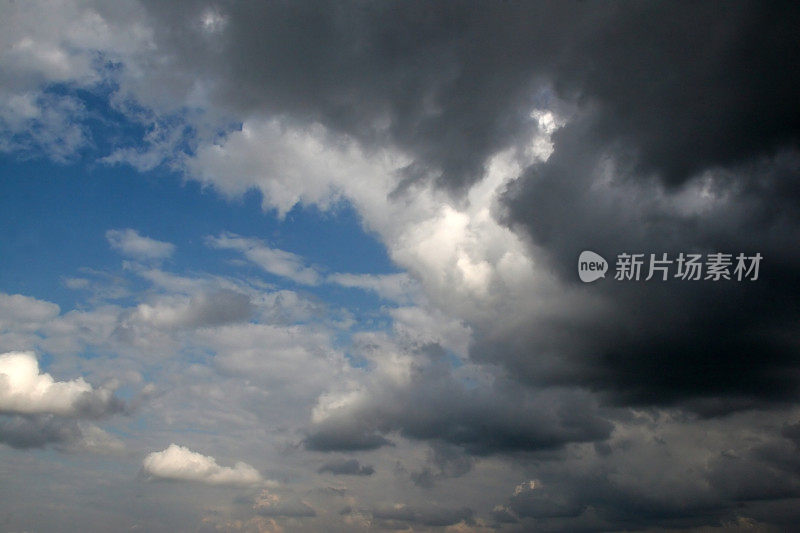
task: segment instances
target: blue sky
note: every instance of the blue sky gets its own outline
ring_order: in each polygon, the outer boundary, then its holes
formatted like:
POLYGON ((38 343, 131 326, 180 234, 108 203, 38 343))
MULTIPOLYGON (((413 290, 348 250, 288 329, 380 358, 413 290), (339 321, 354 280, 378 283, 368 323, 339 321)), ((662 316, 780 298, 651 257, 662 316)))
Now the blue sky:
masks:
MULTIPOLYGON (((2 243, 3 261, 1 278, 7 290, 46 298, 66 308, 76 307, 86 295, 84 291, 68 289, 64 277, 81 277, 82 269, 89 268, 112 275, 122 275, 120 256, 109 245, 105 235, 109 229, 132 228, 151 238, 177 244, 176 253, 169 258, 168 267, 173 273, 211 271, 217 273, 261 276, 268 283, 292 283, 251 266, 231 263, 232 255, 212 252, 205 243, 206 236, 229 232, 264 240, 271 246, 296 253, 326 272, 345 272, 357 274, 387 274, 399 272, 377 240, 363 230, 357 214, 345 201, 322 213, 313 206, 297 206, 280 219, 274 211, 265 212, 255 190, 232 202, 163 168, 141 173, 123 165, 98 165, 95 157, 69 162, 55 162, 39 157, 18 158, 6 155, 1 162, 3 175, 2 224, 8 231, 2 243)), ((348 290, 324 285, 305 289, 326 300, 341 301, 343 305, 366 310, 375 310, 381 303, 358 290, 348 290)))
POLYGON ((0 2, 0 529, 11 531, 446 531, 784 531, 800 521, 797 295, 800 141, 796 107, 798 7, 737 3, 725 8, 641 3, 240 3, 208 0, 0 2), (619 253, 761 253, 760 278, 727 283, 662 279, 614 282, 612 256, 619 253), (607 278, 582 283, 575 262, 588 249, 609 260, 607 278))

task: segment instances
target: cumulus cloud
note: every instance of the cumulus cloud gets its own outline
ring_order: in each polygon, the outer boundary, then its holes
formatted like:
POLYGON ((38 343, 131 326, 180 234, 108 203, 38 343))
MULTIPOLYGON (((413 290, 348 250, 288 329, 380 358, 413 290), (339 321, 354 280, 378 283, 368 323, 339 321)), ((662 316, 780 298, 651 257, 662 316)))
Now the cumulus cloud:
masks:
POLYGON ((256 264, 271 274, 288 278, 300 284, 315 285, 320 282, 320 275, 314 268, 306 265, 302 257, 287 251, 269 247, 258 239, 246 238, 233 234, 223 234, 217 237, 208 237, 207 242, 211 247, 219 249, 228 249, 241 252, 247 259, 256 264))
POLYGON ((122 230, 108 230, 105 235, 111 247, 119 251, 124 255, 139 259, 163 259, 172 255, 176 246, 167 242, 160 241, 141 235, 135 230, 130 228, 122 230))
POLYGON ((172 444, 162 451, 150 453, 143 461, 142 466, 143 472, 152 479, 198 482, 213 485, 236 486, 253 486, 263 484, 265 481, 257 470, 250 465, 241 461, 235 463, 233 467, 225 467, 218 465, 215 458, 192 451, 185 447, 172 444))
POLYGON ((122 412, 126 409, 125 404, 114 395, 113 389, 104 387, 94 388, 81 377, 71 381, 56 381, 50 374, 41 372, 35 354, 31 352, 10 352, 0 355, 0 442, 19 449, 40 448, 51 445, 62 451, 88 451, 96 453, 115 453, 124 449, 124 444, 118 439, 85 419, 96 419, 122 412))
MULTIPOLYGON (((320 177, 339 195, 350 201, 361 214, 366 228, 379 234, 393 260, 411 273, 413 278, 437 304, 463 315, 481 315, 494 312, 494 307, 524 290, 531 290, 535 277, 523 241, 492 216, 500 191, 523 170, 520 162, 545 157, 542 153, 519 155, 513 151, 501 152, 487 162, 487 178, 470 189, 467 195, 469 201, 460 203, 437 189, 423 185, 398 189, 402 183, 402 155, 367 152, 351 137, 336 135, 321 126, 306 131, 288 122, 281 130, 286 137, 308 136, 328 148, 300 154, 291 151, 281 154, 281 160, 300 166, 312 163, 329 170, 320 177), (344 156, 355 161, 343 166, 338 161, 344 156)), ((231 165, 250 157, 258 157, 263 143, 272 144, 269 137, 259 137, 258 130, 254 128, 243 132, 233 132, 216 144, 214 151, 205 157, 214 159, 215 163, 203 162, 203 180, 223 184, 232 175, 241 175, 231 165), (251 144, 245 149, 238 146, 239 139, 245 135, 251 144)), ((306 283, 316 282, 318 276, 304 272, 301 258, 272 250, 261 243, 231 235, 209 240, 212 245, 234 247, 268 271, 290 277, 300 270, 306 283)), ((381 291, 387 296, 405 292, 411 287, 404 276, 358 277, 348 274, 333 274, 327 279, 335 283, 381 291)), ((265 204, 272 207, 278 205, 262 179, 247 182, 262 191, 265 204)), ((252 166, 260 169, 258 176, 267 176, 266 184, 279 177, 270 169, 253 160, 252 166)), ((334 198, 323 195, 312 201, 323 207, 334 198)), ((305 181, 292 181, 294 187, 314 186, 305 181)), ((533 139, 546 138, 550 133, 535 133, 533 139)))
POLYGON ((238 196, 254 187, 264 192, 263 208, 275 209, 281 218, 297 203, 316 204, 326 208, 333 205, 340 195, 337 187, 340 182, 363 177, 370 172, 372 165, 365 159, 361 150, 353 143, 345 144, 342 149, 327 142, 329 132, 321 125, 314 125, 308 128, 297 128, 277 118, 266 120, 253 119, 245 122, 240 131, 232 132, 215 144, 203 143, 195 155, 185 161, 185 167, 190 175, 229 196, 238 196))
POLYGON ((94 388, 81 377, 70 381, 55 381, 49 373, 41 373, 35 354, 31 352, 8 352, 0 356, 0 412, 22 414, 52 414, 60 416, 96 418, 119 412, 124 408, 122 402, 114 396, 113 391, 107 388, 94 388))

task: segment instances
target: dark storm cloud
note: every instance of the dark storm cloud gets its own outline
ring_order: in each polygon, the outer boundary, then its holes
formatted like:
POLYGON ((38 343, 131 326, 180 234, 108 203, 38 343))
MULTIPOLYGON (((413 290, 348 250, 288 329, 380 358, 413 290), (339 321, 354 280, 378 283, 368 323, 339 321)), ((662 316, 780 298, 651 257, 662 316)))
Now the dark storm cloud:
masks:
POLYGON ((787 424, 782 430, 781 434, 786 438, 792 441, 796 447, 800 450, 800 422, 792 424, 787 424))
POLYGON ((592 134, 608 143, 622 142, 632 146, 641 171, 654 171, 670 183, 681 183, 701 169, 744 161, 780 147, 797 145, 800 110, 794 103, 800 81, 796 34, 800 11, 795 3, 691 3, 619 2, 612 4, 581 2, 504 2, 482 3, 448 2, 280 2, 260 3, 154 2, 148 4, 159 31, 156 36, 170 53, 173 84, 189 72, 211 82, 218 102, 240 111, 288 114, 302 121, 316 120, 366 141, 391 141, 414 153, 416 160, 411 175, 441 174, 439 182, 455 188, 479 178, 487 155, 514 143, 519 133, 532 125, 526 114, 535 105, 548 106, 549 94, 595 111, 592 134), (200 16, 211 6, 226 19, 220 33, 210 40, 204 35, 200 16))
POLYGON ((373 431, 369 431, 346 422, 341 424, 323 424, 315 429, 303 442, 307 449, 317 451, 350 451, 373 450, 393 443, 373 431))
POLYGON ((760 405, 764 401, 785 401, 795 397, 798 387, 792 370, 798 363, 798 344, 793 332, 800 317, 798 290, 800 211, 791 192, 800 177, 800 155, 791 152, 707 174, 703 179, 711 195, 721 198, 716 205, 693 211, 675 207, 675 203, 699 201, 693 191, 682 198, 674 196, 657 181, 638 180, 635 158, 627 157, 623 148, 610 149, 597 140, 588 124, 576 120, 555 135, 556 150, 547 162, 533 166, 507 192, 511 224, 547 252, 546 258, 565 283, 591 298, 603 298, 609 305, 589 320, 574 317, 535 326, 521 336, 498 339, 488 334, 474 352, 480 358, 483 351, 503 360, 526 378, 539 382, 557 380, 612 392, 617 402, 645 404, 680 403, 707 416, 760 405), (667 254, 674 260, 680 252, 760 253, 764 257, 758 281, 659 281, 619 282, 612 280, 615 256, 620 252, 667 254), (586 249, 596 251, 611 261, 608 279, 581 288, 576 273, 578 254, 586 249), (543 360, 526 357, 530 350, 560 355, 544 369, 543 360), (609 160, 617 162, 609 178, 602 175, 609 160))
POLYGON ((512 141, 515 133, 530 122, 520 110, 531 105, 537 90, 531 82, 536 73, 526 63, 531 50, 538 50, 555 36, 555 31, 540 17, 527 17, 523 24, 515 11, 498 4, 488 9, 473 9, 464 4, 333 2, 274 2, 267 4, 238 3, 219 6, 227 21, 224 31, 211 47, 203 38, 197 22, 206 4, 150 4, 162 31, 158 36, 185 62, 178 67, 207 73, 216 83, 216 98, 226 106, 247 112, 288 114, 302 121, 320 121, 332 129, 347 132, 364 141, 391 141, 417 154, 416 172, 422 175, 441 173, 443 182, 457 186, 477 178, 485 155, 512 141), (511 24, 517 31, 506 31, 511 24))
POLYGON ((659 253, 701 252, 760 253, 765 257, 759 281, 750 283, 688 283, 678 281, 620 284, 608 281, 586 288, 587 294, 604 298, 611 305, 591 320, 569 320, 539 325, 523 338, 490 340, 473 352, 489 351, 532 380, 560 380, 612 392, 615 401, 630 404, 679 403, 706 416, 797 398, 798 343, 793 332, 800 317, 797 240, 800 235, 800 159, 797 149, 800 110, 788 95, 800 89, 798 43, 792 28, 798 22, 798 6, 735 4, 724 10, 714 3, 695 5, 629 6, 612 19, 616 31, 597 42, 597 54, 588 54, 567 77, 579 88, 585 105, 554 138, 555 150, 549 161, 530 167, 507 192, 508 222, 544 250, 551 265, 567 284, 574 285, 577 254, 584 249, 596 250, 612 261, 619 252, 659 253), (700 201, 697 191, 680 189, 703 180, 710 194, 722 199, 710 209, 676 208, 674 203, 700 201), (559 354, 559 361, 544 369, 526 356, 531 350, 559 354))
POLYGON ((762 444, 755 446, 743 453, 723 453, 711 461, 708 478, 713 487, 729 498, 739 500, 794 498, 800 497, 800 448, 790 432, 785 427, 778 438, 773 438, 762 444))
POLYGON ((362 465, 357 459, 347 459, 341 458, 339 459, 330 461, 325 463, 318 471, 318 473, 330 473, 334 475, 343 475, 370 476, 375 472, 374 467, 367 465, 362 465))
POLYGON ((570 58, 569 70, 564 70, 558 75, 579 89, 583 97, 596 102, 599 108, 593 129, 596 137, 612 142, 621 141, 634 149, 638 166, 643 172, 654 171, 671 184, 681 183, 700 170, 749 160, 754 156, 774 153, 777 148, 797 145, 800 128, 800 109, 790 101, 800 85, 799 50, 795 29, 800 21, 800 10, 795 3, 740 3, 699 2, 688 4, 639 3, 615 4, 616 12, 606 20, 609 25, 590 35, 586 42, 588 54, 570 58))

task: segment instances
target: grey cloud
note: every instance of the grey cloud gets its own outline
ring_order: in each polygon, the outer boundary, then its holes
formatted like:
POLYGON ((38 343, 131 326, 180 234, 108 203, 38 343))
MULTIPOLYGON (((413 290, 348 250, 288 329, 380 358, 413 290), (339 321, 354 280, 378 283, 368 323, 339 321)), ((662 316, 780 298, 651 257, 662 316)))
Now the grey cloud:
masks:
POLYGON ((48 445, 57 444, 66 444, 80 439, 81 431, 76 420, 59 418, 52 415, 0 415, 0 441, 14 448, 20 449, 35 448, 42 448, 48 445))
POLYGON ((370 476, 375 472, 374 467, 369 465, 362 465, 357 459, 347 459, 341 458, 339 459, 326 462, 322 467, 318 469, 318 473, 330 473, 334 475, 343 475, 370 476))
POLYGON ((393 443, 377 433, 349 424, 331 424, 319 424, 303 441, 304 446, 309 450, 320 451, 349 451, 372 450, 393 443))
POLYGON ((430 467, 425 467, 420 470, 411 472, 409 476, 414 485, 423 488, 432 488, 435 484, 436 475, 430 467))
POLYGON ((561 494, 555 495, 546 494, 542 495, 535 492, 529 494, 514 496, 511 500, 509 506, 519 517, 524 518, 528 517, 535 518, 554 518, 575 517, 580 515, 586 508, 585 504, 570 499, 561 494))
POLYGON ((112 391, 101 387, 93 393, 84 392, 74 400, 75 416, 81 418, 98 419, 119 414, 125 414, 130 412, 130 406, 123 400, 114 395, 112 391))
POLYGON ((786 424, 783 428, 781 432, 782 436, 792 441, 797 448, 800 448, 800 421, 792 424, 786 424))
MULTIPOLYGON (((374 448, 387 443, 383 435, 397 430, 405 437, 422 440, 436 440, 466 449, 469 453, 479 455, 506 452, 557 449, 569 442, 602 440, 609 435, 612 426, 602 415, 595 402, 588 393, 572 390, 551 390, 532 392, 511 381, 498 378, 492 387, 468 388, 453 377, 439 349, 428 347, 431 357, 415 367, 408 385, 378 384, 370 391, 369 401, 341 409, 310 427, 305 443, 307 448, 318 450, 349 450, 374 448)), ((440 463, 449 469, 451 463, 440 456, 440 463)))
POLYGON ((205 327, 223 325, 229 323, 247 320, 254 312, 254 307, 247 295, 229 290, 220 290, 210 293, 200 295, 192 299, 190 306, 190 313, 186 320, 187 325, 205 327))
POLYGON ((424 488, 432 488, 437 480, 460 477, 471 471, 475 459, 457 446, 438 441, 431 441, 428 462, 431 466, 426 466, 419 470, 410 473, 410 478, 415 485, 424 488))
POLYGON ((739 457, 722 455, 711 462, 709 480, 713 487, 732 500, 743 501, 770 499, 795 498, 800 497, 800 478, 797 474, 800 464, 795 460, 791 470, 776 468, 768 463, 759 461, 754 457, 739 457))

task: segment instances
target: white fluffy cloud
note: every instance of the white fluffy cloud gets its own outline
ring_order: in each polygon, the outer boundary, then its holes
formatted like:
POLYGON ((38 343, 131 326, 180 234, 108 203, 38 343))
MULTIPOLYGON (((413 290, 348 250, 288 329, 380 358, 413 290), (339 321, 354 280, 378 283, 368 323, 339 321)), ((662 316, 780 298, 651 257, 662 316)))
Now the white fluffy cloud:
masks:
POLYGON ((119 251, 124 255, 135 258, 142 259, 162 259, 171 256, 175 248, 173 244, 166 242, 156 240, 139 234, 136 230, 130 229, 123 230, 107 230, 106 237, 111 247, 119 251))
POLYGON ((117 410, 120 404, 109 388, 94 388, 81 377, 71 381, 57 382, 49 373, 40 373, 38 362, 33 352, 8 352, 0 356, 0 412, 23 414, 52 414, 64 416, 83 416, 96 417, 117 410))
POLYGON ((163 451, 151 453, 143 460, 143 471, 152 478, 158 479, 201 482, 212 485, 241 486, 252 486, 264 483, 262 476, 255 468, 244 462, 236 462, 232 468, 220 466, 213 457, 202 455, 187 448, 173 443, 163 451))
POLYGON ((274 208, 282 217, 297 203, 316 204, 324 208, 335 202, 345 185, 360 182, 362 195, 380 197, 387 172, 408 164, 409 160, 390 151, 381 151, 368 160, 357 144, 345 139, 333 139, 322 125, 315 124, 307 128, 292 128, 278 119, 245 121, 241 130, 230 134, 218 144, 207 143, 199 146, 195 156, 186 159, 186 169, 190 176, 211 185, 227 196, 238 196, 253 188, 261 190, 264 194, 263 204, 265 208, 274 208))

